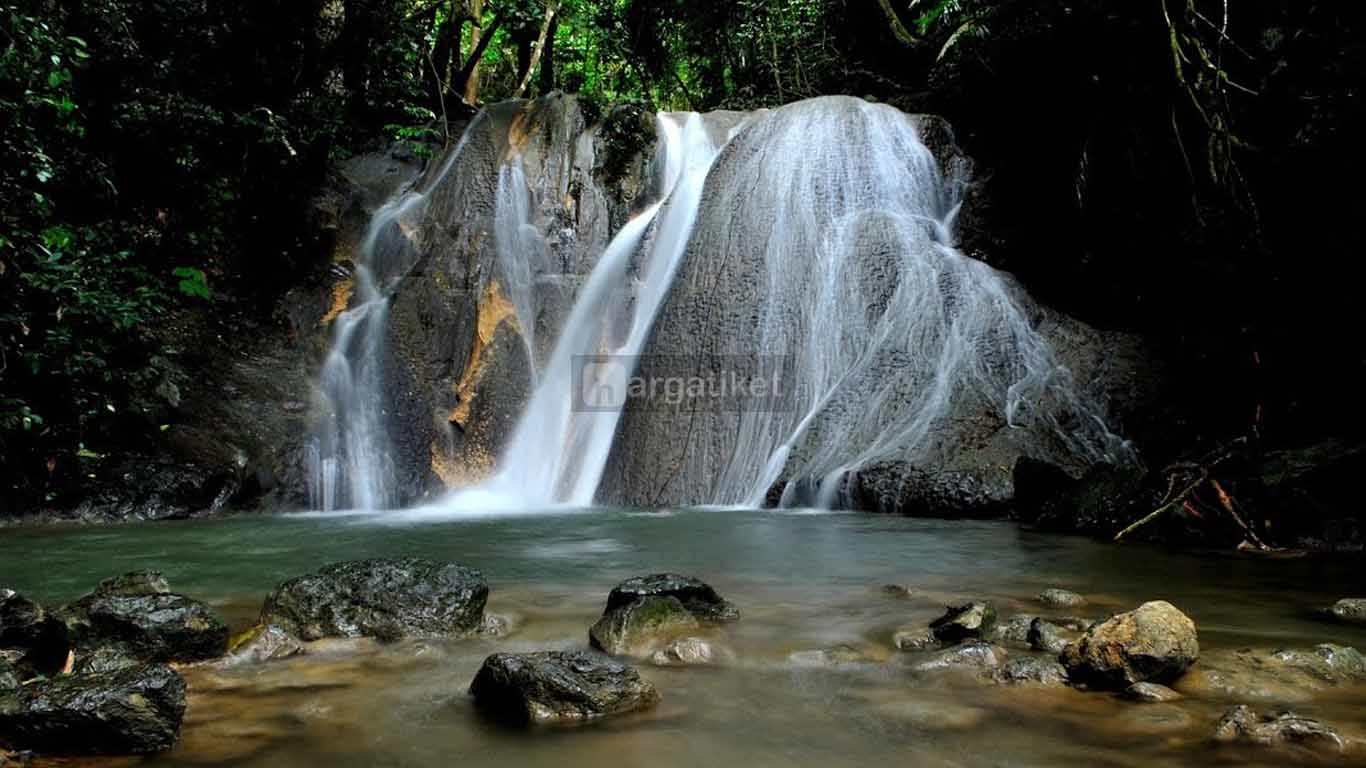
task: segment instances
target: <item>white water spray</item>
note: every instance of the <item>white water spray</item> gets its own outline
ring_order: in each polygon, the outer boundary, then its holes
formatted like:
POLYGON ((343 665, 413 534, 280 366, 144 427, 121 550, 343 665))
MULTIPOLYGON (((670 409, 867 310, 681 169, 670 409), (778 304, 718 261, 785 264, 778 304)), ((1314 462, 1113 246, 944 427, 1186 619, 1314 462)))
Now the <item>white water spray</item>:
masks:
POLYGON ((554 505, 586 506, 592 503, 620 417, 620 409, 588 411, 574 407, 575 366, 581 356, 602 355, 634 356, 639 352, 671 283, 694 225, 705 178, 718 150, 697 114, 684 116, 660 115, 659 128, 665 197, 626 223, 604 251, 574 304, 494 477, 479 486, 454 492, 441 507, 447 512, 467 509, 544 507, 554 505))

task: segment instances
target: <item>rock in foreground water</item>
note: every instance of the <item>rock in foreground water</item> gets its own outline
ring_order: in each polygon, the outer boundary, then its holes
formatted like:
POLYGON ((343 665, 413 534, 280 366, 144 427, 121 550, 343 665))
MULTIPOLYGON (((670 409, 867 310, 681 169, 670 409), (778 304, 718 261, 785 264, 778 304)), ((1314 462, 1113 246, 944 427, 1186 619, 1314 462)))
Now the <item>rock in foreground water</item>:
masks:
POLYGON ((489 590, 481 572, 457 564, 436 562, 419 558, 401 558, 341 562, 329 565, 315 573, 285 582, 268 597, 262 611, 260 624, 275 624, 307 642, 327 637, 372 637, 388 642, 406 637, 459 636, 479 630, 489 590))
POLYGON ((76 663, 85 671, 101 671, 136 666, 142 662, 199 661, 219 657, 225 652, 229 633, 226 623, 205 603, 171 591, 168 583, 160 572, 142 569, 102 581, 93 592, 64 607, 58 612, 70 632, 76 647, 76 663))
POLYGON ((647 659, 671 642, 695 631, 705 624, 715 624, 738 620, 739 612, 735 606, 726 601, 711 587, 698 579, 674 574, 655 574, 626 580, 611 591, 602 617, 589 631, 590 643, 593 647, 611 654, 647 659))
POLYGON ((0 694, 0 742, 14 749, 31 750, 46 754, 144 754, 169 750, 177 740, 185 709, 185 683, 178 673, 164 665, 149 665, 101 675, 79 675, 63 676, 29 684, 16 691, 0 694))
POLYGON ((1121 690, 1140 682, 1168 683, 1180 677, 1198 658, 1199 648, 1195 623, 1165 600, 1142 604, 1137 610, 1117 615, 1090 628, 1078 641, 1067 646, 1060 658, 1074 683, 1080 683, 1096 688, 1121 690))
POLYGON ((589 635, 592 647, 610 654, 643 657, 649 656, 662 645, 673 639, 698 629, 701 625, 679 600, 670 596, 648 596, 610 610, 590 628, 589 635))
POLYGON ((996 622, 996 611, 989 603, 979 602, 972 602, 959 606, 950 606, 945 615, 930 624, 930 628, 942 643, 956 643, 971 639, 978 639, 986 637, 996 622))
POLYGON ((653 707, 661 699, 656 689, 633 668, 598 654, 580 651, 552 651, 520 654, 499 653, 488 657, 472 682, 470 692, 481 710, 499 719, 517 724, 562 724, 582 722, 653 707))
POLYGON ((1316 720, 1289 712, 1260 715, 1246 705, 1240 705, 1228 711, 1216 726, 1215 737, 1217 741, 1254 744, 1263 746, 1296 745, 1318 750, 1341 752, 1347 743, 1334 729, 1316 720))
POLYGON ((632 578, 621 583, 610 592, 604 614, 646 597, 654 596, 675 598, 700 621, 718 623, 738 620, 740 616, 738 608, 724 599, 709 585, 693 577, 665 573, 632 578))

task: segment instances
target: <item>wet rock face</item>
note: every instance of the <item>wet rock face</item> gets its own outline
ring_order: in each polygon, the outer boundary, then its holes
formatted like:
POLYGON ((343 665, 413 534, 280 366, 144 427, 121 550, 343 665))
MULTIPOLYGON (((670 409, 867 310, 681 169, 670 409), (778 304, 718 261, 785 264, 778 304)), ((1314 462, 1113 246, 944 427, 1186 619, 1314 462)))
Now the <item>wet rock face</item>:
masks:
POLYGON ((75 642, 78 670, 95 672, 129 667, 141 662, 198 661, 216 658, 225 652, 229 632, 224 622, 207 604, 173 592, 161 573, 144 569, 103 580, 94 591, 58 611, 75 642))
POLYGON ((1216 726, 1214 737, 1217 741, 1265 746, 1294 745, 1322 751, 1339 752, 1345 749, 1346 741, 1333 728, 1316 720, 1289 712, 1260 714, 1246 705, 1240 705, 1228 711, 1216 726))
POLYGON ((655 706, 660 698, 656 689, 633 668, 595 653, 573 651, 490 655, 469 687, 476 704, 481 710, 498 719, 515 724, 569 724, 618 715, 655 706))
POLYGON ((452 563, 443 563, 417 558, 345 561, 324 567, 316 573, 287 581, 269 595, 262 610, 261 624, 275 624, 306 641, 328 637, 371 637, 386 641, 409 637, 464 635, 480 629, 489 588, 481 572, 452 563))
POLYGON ((152 661, 197 661, 215 658, 225 653, 228 637, 228 627, 207 605, 182 595, 160 594, 136 597, 101 597, 90 603, 86 614, 93 631, 102 641, 125 644, 136 657, 152 661))
POLYGON ((691 613, 701 621, 717 623, 737 620, 740 616, 738 608, 724 599, 710 586, 696 578, 672 574, 656 574, 629 579, 620 584, 609 593, 606 613, 644 597, 653 596, 662 596, 675 598, 691 613))
POLYGON ((1170 682, 1181 676, 1199 657, 1199 648, 1195 624, 1192 620, 1169 603, 1157 601, 1146 603, 1133 611, 1115 616, 1090 628, 1077 642, 1069 645, 1059 658, 1073 680, 1095 688, 1122 689, 1139 682, 1170 682))
POLYGON ((989 518, 1005 516, 1011 491, 1007 476, 964 471, 931 472, 904 462, 882 462, 858 469, 845 478, 840 506, 855 510, 915 517, 957 518, 989 518))
POLYGON ((893 638, 893 643, 900 651, 921 651, 940 647, 941 643, 931 629, 921 627, 919 628, 906 628, 895 631, 893 638))
POLYGON ((1340 622, 1359 624, 1366 624, 1366 598, 1347 598, 1338 601, 1327 610, 1328 615, 1340 622))
POLYGON ((0 695, 0 742, 19 750, 31 750, 47 754, 144 754, 169 750, 177 740, 186 705, 184 680, 172 668, 153 664, 102 675, 80 675, 62 676, 30 684, 17 691, 0 695))
POLYGON ((970 639, 986 637, 996 622, 996 610, 988 603, 972 602, 960 606, 950 607, 945 615, 931 623, 930 628, 938 639, 944 643, 955 643, 970 639))

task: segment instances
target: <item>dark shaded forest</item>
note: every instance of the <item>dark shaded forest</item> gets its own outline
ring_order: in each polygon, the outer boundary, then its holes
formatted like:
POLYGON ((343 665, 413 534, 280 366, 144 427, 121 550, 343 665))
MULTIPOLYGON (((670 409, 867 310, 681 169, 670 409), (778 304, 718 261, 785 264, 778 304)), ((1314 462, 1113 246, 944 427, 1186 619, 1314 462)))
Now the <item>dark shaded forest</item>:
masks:
POLYGON ((977 185, 961 237, 969 252, 1017 275, 1044 301, 1103 327, 1140 332, 1170 352, 1181 387, 1151 423, 1126 425, 1157 458, 1210 449, 1243 438, 1287 446, 1331 437, 1359 441, 1363 423, 1353 400, 1366 378, 1349 263, 1361 251, 1354 217, 1361 208, 1364 55, 1361 11, 1350 3, 1309 0, 1157 0, 1081 3, 1044 0, 360 0, 213 2, 204 0, 32 0, 0 3, 0 291, 0 512, 69 503, 112 456, 153 449, 177 415, 168 372, 189 369, 205 348, 238 349, 279 320, 276 302, 289 288, 324 280, 331 246, 310 207, 340 160, 394 143, 415 157, 431 156, 483 102, 574 91, 600 115, 625 102, 652 110, 754 109, 823 94, 850 94, 948 118, 976 168, 977 185))

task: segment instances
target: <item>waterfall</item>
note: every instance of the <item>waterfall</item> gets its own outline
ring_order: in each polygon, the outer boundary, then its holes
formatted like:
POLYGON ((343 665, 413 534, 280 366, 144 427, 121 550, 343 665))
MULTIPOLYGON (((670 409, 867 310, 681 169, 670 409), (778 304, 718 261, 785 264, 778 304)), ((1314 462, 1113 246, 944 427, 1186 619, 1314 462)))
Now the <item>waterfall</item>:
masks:
MULTIPOLYGON (((599 501, 637 505, 700 504, 759 506, 781 485, 783 505, 837 506, 851 472, 883 463, 999 477, 1023 454, 1073 468, 1128 458, 1128 445, 1108 430, 1103 410, 1087 396, 1039 324, 1047 316, 1012 278, 959 251, 953 230, 967 180, 942 167, 922 135, 923 120, 848 97, 823 97, 749 115, 657 115, 656 201, 630 217, 596 258, 566 314, 561 311, 568 270, 563 247, 578 225, 577 191, 588 176, 545 175, 542 166, 587 173, 584 158, 558 138, 539 143, 536 118, 565 103, 499 105, 497 121, 435 203, 428 200, 458 160, 483 112, 437 169, 376 213, 357 264, 353 305, 337 317, 320 385, 328 409, 313 441, 313 495, 316 508, 384 509, 397 502, 384 391, 385 327, 395 286, 427 248, 444 255, 445 272, 426 275, 464 302, 500 291, 499 329, 511 314, 530 365, 514 374, 530 377, 531 393, 513 424, 496 427, 507 439, 490 477, 419 510, 419 516, 586 506, 599 501), (688 372, 714 377, 765 369, 767 357, 780 360, 781 396, 758 407, 721 407, 704 399, 625 408, 626 400, 587 404, 585 386, 598 374, 644 382, 688 372)), ((428 282, 423 312, 451 293, 432 293, 428 282)), ((440 334, 449 326, 423 320, 418 332, 440 334)), ((440 357, 419 359, 423 372, 446 365, 440 357)), ((457 424, 438 403, 434 418, 457 424)), ((454 312, 441 322, 470 322, 454 312)))
POLYGON ((559 504, 583 507, 592 503, 620 417, 621 409, 587 410, 575 407, 576 369, 583 357, 596 355, 635 356, 644 344, 657 311, 666 296, 694 225, 706 175, 718 151, 698 114, 662 115, 658 117, 659 159, 666 196, 628 221, 603 252, 574 304, 494 477, 481 485, 453 493, 442 506, 445 510, 542 507, 559 504))
POLYGON ((614 486, 604 489, 608 498, 630 504, 762 505, 776 484, 785 483, 783 504, 832 507, 849 472, 887 460, 934 470, 959 468, 1000 477, 1022 453, 1077 467, 1122 455, 1128 447, 1107 429, 1100 409, 1083 395, 1037 326, 1040 313, 1013 279, 956 249, 953 230, 965 182, 945 174, 920 133, 918 120, 893 108, 846 97, 826 97, 788 105, 753 117, 713 168, 680 274, 672 284, 642 361, 641 378, 670 373, 662 363, 651 371, 652 356, 690 355, 698 375, 719 377, 769 355, 781 357, 782 400, 759 407, 728 408, 697 401, 627 412, 613 457, 614 486))
POLYGON ((374 213, 362 240, 351 280, 350 306, 333 318, 331 344, 321 370, 318 385, 322 413, 306 446, 311 508, 324 511, 343 509, 375 510, 393 507, 398 500, 392 483, 395 473, 390 439, 386 428, 387 402, 382 385, 386 330, 392 291, 416 260, 417 250, 413 234, 426 211, 429 194, 455 166, 480 118, 475 119, 437 168, 397 194, 374 213))

